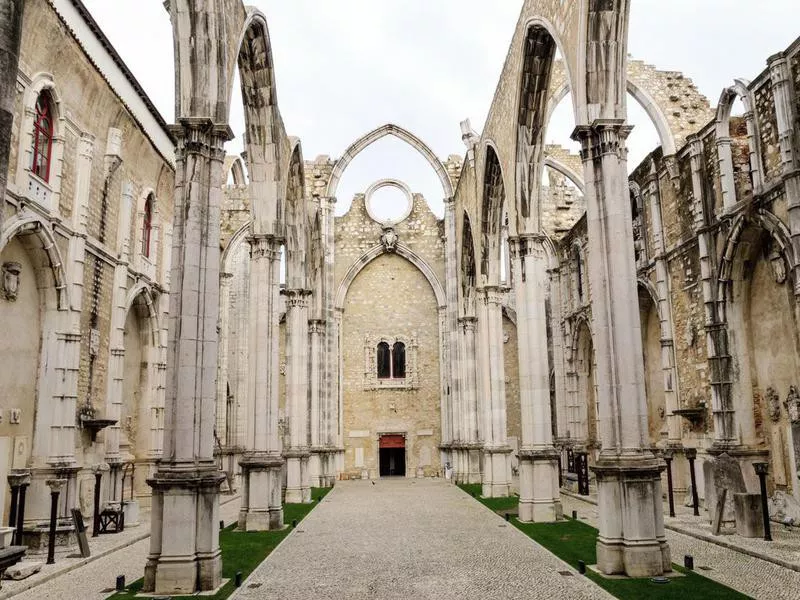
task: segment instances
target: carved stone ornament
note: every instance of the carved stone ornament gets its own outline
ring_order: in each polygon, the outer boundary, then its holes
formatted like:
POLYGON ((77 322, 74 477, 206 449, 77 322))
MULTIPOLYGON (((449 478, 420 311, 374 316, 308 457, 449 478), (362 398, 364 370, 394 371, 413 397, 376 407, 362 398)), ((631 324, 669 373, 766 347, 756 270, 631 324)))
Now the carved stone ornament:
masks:
POLYGON ((395 252, 398 240, 399 239, 393 227, 386 227, 383 229, 383 233, 380 240, 386 252, 395 252))
POLYGON ((800 423, 800 394, 796 386, 791 385, 785 403, 790 422, 796 424, 800 423))
POLYGON ((768 414, 772 422, 779 422, 781 415, 781 408, 779 396, 774 388, 770 386, 766 391, 765 398, 767 401, 768 414))
POLYGON ((17 262, 5 262, 2 266, 3 278, 2 283, 4 296, 7 301, 16 301, 19 289, 19 284, 21 269, 21 264, 17 262))
POLYGON ((769 258, 775 280, 779 284, 783 284, 786 280, 787 276, 785 262, 782 255, 779 252, 775 251, 770 254, 769 258))

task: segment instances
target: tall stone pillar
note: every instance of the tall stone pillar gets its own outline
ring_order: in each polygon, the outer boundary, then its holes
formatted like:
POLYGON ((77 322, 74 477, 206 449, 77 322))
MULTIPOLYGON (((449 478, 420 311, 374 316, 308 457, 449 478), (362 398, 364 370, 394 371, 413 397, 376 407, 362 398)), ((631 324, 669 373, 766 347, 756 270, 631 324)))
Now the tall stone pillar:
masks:
POLYGON ((510 240, 510 252, 516 291, 520 396, 522 425, 522 441, 519 453, 520 463, 520 487, 519 520, 527 522, 553 522, 562 516, 558 478, 558 455, 553 445, 550 397, 546 302, 548 286, 546 237, 541 234, 525 234, 510 240))
POLYGON ((444 400, 445 404, 442 411, 442 418, 447 427, 442 429, 443 435, 442 440, 443 454, 458 476, 462 472, 463 460, 463 433, 461 429, 461 395, 458 318, 458 273, 455 204, 453 198, 445 198, 444 202, 445 212, 444 217, 445 237, 445 287, 447 301, 444 338, 447 342, 447 351, 448 363, 446 373, 444 400), (449 435, 445 437, 445 430, 449 435))
POLYGON ((150 550, 145 569, 144 591, 157 594, 181 595, 216 589, 221 584, 222 564, 219 542, 219 488, 224 477, 218 470, 213 454, 213 438, 218 341, 220 209, 223 179, 224 142, 233 137, 229 127, 203 118, 182 118, 171 130, 177 141, 175 201, 167 358, 164 453, 156 474, 147 482, 153 489, 150 550))
POLYGON ((323 458, 324 444, 323 440, 324 428, 322 407, 325 366, 325 321, 320 319, 311 319, 308 323, 310 360, 309 365, 309 378, 310 386, 309 395, 310 429, 309 433, 311 454, 309 460, 309 471, 310 487, 323 487, 323 458))
POLYGON ((325 197, 320 199, 321 224, 324 240, 323 246, 324 258, 323 281, 323 309, 325 325, 324 346, 324 374, 320 404, 323 451, 318 453, 320 458, 322 475, 322 485, 328 487, 333 485, 337 477, 338 455, 343 455, 343 442, 340 435, 340 358, 339 337, 341 314, 336 314, 334 307, 334 229, 335 221, 334 210, 337 199, 325 197))
POLYGON ((310 290, 302 289, 293 289, 283 291, 286 299, 286 400, 289 429, 290 447, 283 453, 287 463, 286 503, 311 502, 309 463, 308 401, 308 374, 309 352, 308 314, 310 290))
POLYGON ((598 483, 599 529, 597 547, 598 568, 605 574, 622 573, 638 577, 660 575, 671 569, 669 548, 665 540, 660 473, 664 465, 649 449, 642 346, 636 274, 634 261, 632 224, 627 177, 625 140, 630 130, 623 120, 596 120, 593 125, 576 128, 574 136, 581 143, 586 187, 588 237, 592 267, 589 271, 594 325, 597 381, 602 447, 594 468, 598 483))
POLYGON ((461 317, 458 321, 460 327, 461 341, 460 363, 461 367, 461 424, 460 428, 463 436, 462 469, 459 481, 467 483, 476 484, 481 482, 482 462, 479 423, 478 390, 477 383, 476 329, 477 321, 476 317, 461 317))
MULTIPOLYGON (((5 203, 5 199, 9 166, 10 147, 14 117, 14 109, 16 97, 19 56, 25 0, 0 0, 0 202, 5 203)), ((3 210, 0 210, 0 230, 2 230, 3 210)))
POLYGON ((478 291, 478 308, 480 312, 478 319, 481 340, 480 359, 482 367, 481 382, 484 445, 483 450, 483 488, 482 492, 484 497, 504 497, 510 495, 510 456, 511 450, 507 442, 507 427, 502 316, 502 300, 506 289, 498 286, 486 286, 478 291))
POLYGON ((250 237, 250 275, 249 298, 250 317, 249 330, 249 403, 247 449, 241 462, 243 482, 242 504, 239 519, 239 528, 248 532, 283 528, 283 511, 281 498, 283 457, 278 430, 279 325, 278 304, 280 285, 280 253, 281 239, 271 235, 258 234, 250 237))

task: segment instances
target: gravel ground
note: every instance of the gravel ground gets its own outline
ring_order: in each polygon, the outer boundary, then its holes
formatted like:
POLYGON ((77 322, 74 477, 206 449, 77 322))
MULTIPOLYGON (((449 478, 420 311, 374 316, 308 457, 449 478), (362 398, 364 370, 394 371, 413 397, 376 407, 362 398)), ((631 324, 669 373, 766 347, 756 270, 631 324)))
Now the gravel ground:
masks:
POLYGON ((338 482, 334 490, 258 568, 233 598, 240 600, 253 600, 268 597, 272 600, 429 599, 566 599, 611 598, 586 578, 575 575, 575 571, 453 485, 440 480, 398 479, 372 482, 338 482))

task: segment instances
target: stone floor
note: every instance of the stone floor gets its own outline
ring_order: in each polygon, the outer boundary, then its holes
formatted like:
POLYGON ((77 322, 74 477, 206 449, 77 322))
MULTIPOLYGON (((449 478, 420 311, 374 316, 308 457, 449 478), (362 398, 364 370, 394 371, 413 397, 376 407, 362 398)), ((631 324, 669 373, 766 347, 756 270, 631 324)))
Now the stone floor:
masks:
MULTIPOLYGON (((53 565, 45 565, 41 572, 25 580, 19 581, 4 581, 0 593, 0 600, 12 597, 16 600, 101 600, 111 595, 107 590, 114 588, 117 575, 124 575, 129 583, 142 577, 149 546, 149 513, 143 513, 140 526, 128 528, 121 534, 102 535, 89 540, 93 556, 88 559, 60 559, 53 565)), ((240 504, 238 496, 232 497, 222 496, 221 518, 228 524, 237 519, 240 504)))
POLYGON ((500 599, 611 598, 606 593, 493 513, 453 485, 440 480, 420 479, 340 482, 325 499, 249 578, 234 598, 238 600, 263 599, 268 589, 270 600, 340 599, 344 600, 425 599, 500 599))
MULTIPOLYGON (((694 558, 695 570, 701 574, 742 592, 757 599, 794 600, 800 599, 800 573, 756 557, 672 530, 667 528, 666 536, 671 549, 672 561, 682 565, 684 555, 691 554, 694 558)), ((562 495, 562 501, 565 514, 571 514, 571 510, 577 510, 579 519, 596 526, 597 520, 597 505, 583 499, 562 495)), ((669 524, 677 524, 681 526, 688 522, 690 527, 699 527, 697 522, 700 518, 678 511, 678 515, 673 519, 666 517, 665 521, 669 524)), ((765 545, 770 543, 761 540, 746 540, 747 542, 765 545)), ((723 536, 728 541, 735 536, 723 536)))

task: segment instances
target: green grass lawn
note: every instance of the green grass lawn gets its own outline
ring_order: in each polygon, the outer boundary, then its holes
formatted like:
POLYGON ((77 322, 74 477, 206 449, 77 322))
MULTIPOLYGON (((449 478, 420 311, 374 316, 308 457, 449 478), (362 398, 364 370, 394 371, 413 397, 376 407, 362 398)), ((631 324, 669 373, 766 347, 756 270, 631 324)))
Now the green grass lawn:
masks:
POLYGON ((519 498, 515 496, 495 498, 481 498, 482 488, 481 484, 459 484, 460 488, 477 499, 488 507, 497 512, 504 511, 516 511, 518 507, 519 498))
MULTIPOLYGON (((674 599, 687 600, 695 598, 706 600, 732 600, 745 599, 749 597, 698 574, 673 565, 673 569, 687 576, 671 578, 668 584, 653 583, 649 578, 639 579, 608 579, 591 571, 587 571, 587 577, 613 595, 623 600, 667 600, 674 599)), ((596 541, 598 530, 585 523, 570 519, 554 523, 523 523, 512 517, 511 522, 519 529, 555 555, 576 568, 579 560, 583 560, 587 565, 596 564, 596 541)), ((504 500, 518 502, 517 497, 488 499, 480 497, 480 485, 459 485, 464 491, 471 494, 477 491, 473 497, 493 510, 504 500)))
MULTIPOLYGON (((243 580, 264 560, 291 531, 291 524, 294 519, 299 523, 331 489, 329 488, 312 488, 312 496, 316 501, 310 504, 284 504, 284 522, 290 526, 280 531, 258 532, 241 532, 235 530, 236 525, 231 525, 220 532, 220 544, 223 562, 223 579, 231 579, 214 596, 202 596, 210 600, 225 600, 235 591, 234 580, 236 572, 241 571, 243 580)), ((126 587, 125 591, 114 595, 108 600, 132 600, 141 590, 144 581, 140 579, 126 587)), ((198 596, 170 596, 174 600, 196 598, 198 596)))

